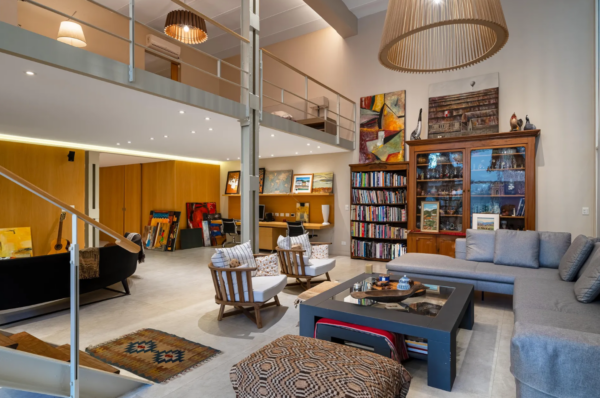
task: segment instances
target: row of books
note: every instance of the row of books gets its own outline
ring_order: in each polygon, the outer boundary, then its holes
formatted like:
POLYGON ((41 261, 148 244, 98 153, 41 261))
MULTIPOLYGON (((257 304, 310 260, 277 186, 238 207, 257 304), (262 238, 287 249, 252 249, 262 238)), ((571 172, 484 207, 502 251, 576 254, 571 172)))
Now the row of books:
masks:
POLYGON ((515 215, 517 216, 521 216, 521 217, 525 215, 525 198, 521 198, 518 205, 517 210, 515 215))
POLYGON ((375 172, 352 172, 352 181, 353 187, 395 187, 404 186, 408 183, 406 177, 396 172, 373 171, 375 172))
POLYGON ((404 228, 396 227, 388 225, 371 224, 359 222, 351 222, 351 236, 356 237, 362 237, 386 239, 407 239, 408 231, 404 228))
POLYGON ((427 355, 428 353, 428 343, 426 339, 417 337, 409 336, 405 336, 405 342, 408 352, 412 352, 420 354, 427 355))
POLYGON ((352 242, 352 256, 376 259, 380 259, 391 260, 401 256, 406 253, 406 245, 399 243, 382 243, 378 242, 364 241, 353 239, 352 242))
POLYGON ((402 204, 406 203, 406 191, 404 190, 386 191, 366 190, 352 189, 352 203, 371 204, 402 204))
POLYGON ((407 220, 406 210, 405 208, 384 206, 373 206, 351 205, 351 220, 362 221, 372 221, 395 222, 403 222, 407 220))

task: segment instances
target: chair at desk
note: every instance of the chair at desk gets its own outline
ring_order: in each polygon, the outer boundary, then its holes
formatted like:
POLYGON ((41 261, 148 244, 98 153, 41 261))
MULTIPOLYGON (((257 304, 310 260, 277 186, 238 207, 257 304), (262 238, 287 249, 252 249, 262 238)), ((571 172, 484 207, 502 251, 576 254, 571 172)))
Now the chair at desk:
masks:
MULTIPOLYGON (((236 236, 240 236, 241 232, 236 224, 238 220, 230 219, 222 219, 222 232, 227 239, 227 235, 232 236, 232 244, 241 243, 238 241, 236 241, 236 236)), ((222 246, 224 247, 228 243, 226 238, 222 246)))
POLYGON ((302 221, 296 221, 292 222, 287 222, 287 236, 290 237, 295 237, 303 235, 306 233, 302 221))

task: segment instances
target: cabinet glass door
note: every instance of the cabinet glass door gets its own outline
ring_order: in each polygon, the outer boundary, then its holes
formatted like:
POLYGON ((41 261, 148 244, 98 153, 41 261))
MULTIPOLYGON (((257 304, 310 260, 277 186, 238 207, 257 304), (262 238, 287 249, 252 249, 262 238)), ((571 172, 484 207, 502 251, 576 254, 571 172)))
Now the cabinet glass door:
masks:
POLYGON ((525 202, 526 150, 525 146, 513 147, 478 149, 470 151, 471 178, 470 185, 471 228, 475 228, 473 214, 494 215, 493 217, 478 216, 477 229, 494 229, 494 219, 498 216, 499 229, 525 230, 525 202))
MULTIPOLYGON (((416 227, 423 231, 422 209, 425 202, 439 202, 439 231, 445 231, 456 232, 463 231, 463 160, 464 154, 461 150, 452 152, 420 153, 416 156, 417 161, 416 190, 416 227)), ((424 222, 431 224, 431 219, 424 222)))

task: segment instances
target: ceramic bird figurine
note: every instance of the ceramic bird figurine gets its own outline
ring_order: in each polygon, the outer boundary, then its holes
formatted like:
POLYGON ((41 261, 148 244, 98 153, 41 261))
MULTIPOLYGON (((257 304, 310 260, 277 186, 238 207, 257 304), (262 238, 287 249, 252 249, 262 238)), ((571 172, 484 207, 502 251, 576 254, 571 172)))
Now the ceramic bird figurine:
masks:
POLYGON ((422 139, 420 138, 422 127, 422 108, 421 108, 419 117, 418 122, 417 128, 412 132, 411 136, 411 140, 418 140, 422 139))
POLYGON ((525 125, 524 130, 535 130, 537 129, 535 125, 531 124, 528 115, 526 115, 526 121, 525 125))
POLYGON ((518 120, 516 114, 513 113, 513 114, 510 120, 511 131, 519 131, 518 120))
POLYGON ((519 128, 518 130, 520 130, 518 131, 522 130, 523 125, 523 121, 522 119, 518 119, 517 124, 519 128))

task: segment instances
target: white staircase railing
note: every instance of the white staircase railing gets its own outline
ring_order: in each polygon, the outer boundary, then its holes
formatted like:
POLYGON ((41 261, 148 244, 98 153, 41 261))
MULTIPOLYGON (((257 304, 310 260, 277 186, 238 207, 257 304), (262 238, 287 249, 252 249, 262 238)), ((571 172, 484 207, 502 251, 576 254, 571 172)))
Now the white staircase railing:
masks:
POLYGON ((72 234, 70 250, 70 327, 71 334, 70 371, 70 396, 73 398, 79 398, 79 321, 79 257, 78 228, 77 224, 80 219, 84 222, 96 228, 115 239, 117 245, 132 253, 137 253, 141 250, 139 246, 116 232, 68 205, 64 202, 27 181, 4 167, 0 166, 0 175, 4 177, 48 202, 60 208, 64 211, 72 215, 72 234))

